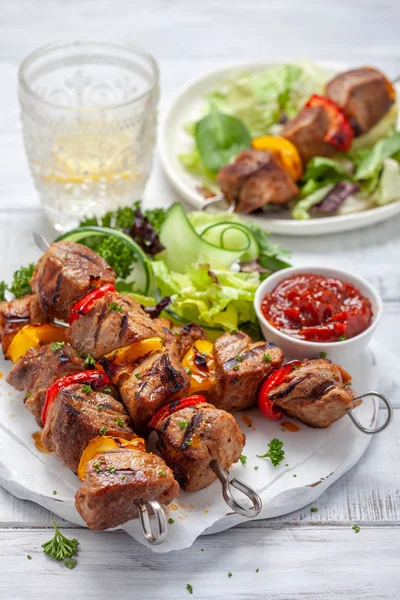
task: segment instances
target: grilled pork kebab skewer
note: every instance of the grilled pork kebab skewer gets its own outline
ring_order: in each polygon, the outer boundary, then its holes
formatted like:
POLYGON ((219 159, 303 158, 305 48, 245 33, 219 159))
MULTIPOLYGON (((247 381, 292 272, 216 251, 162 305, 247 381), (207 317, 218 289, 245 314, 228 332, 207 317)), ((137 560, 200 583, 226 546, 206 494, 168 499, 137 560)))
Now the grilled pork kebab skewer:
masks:
POLYGON ((221 168, 217 177, 222 195, 207 199, 203 207, 224 198, 236 212, 249 213, 267 204, 282 205, 297 197, 300 192, 295 182, 301 178, 302 172, 309 161, 316 156, 330 157, 337 153, 349 150, 354 137, 364 134, 377 124, 388 112, 394 103, 396 95, 394 88, 384 75, 376 69, 363 67, 339 74, 328 82, 325 89, 325 96, 313 95, 295 117, 285 123, 280 137, 264 136, 252 141, 253 148, 240 152, 231 163, 221 168))
MULTIPOLYGON (((98 324, 104 324, 109 336, 109 342, 105 346, 104 335, 99 327, 96 335, 89 335, 90 327, 86 330, 88 323, 79 328, 74 328, 74 324, 92 311, 86 311, 88 298, 84 296, 78 315, 72 306, 71 316, 74 316, 69 333, 81 351, 89 352, 97 358, 107 352, 107 357, 104 363, 110 371, 114 371, 114 381, 124 379, 131 370, 132 356, 129 349, 144 343, 145 349, 152 347, 147 343, 158 339, 153 336, 163 332, 140 308, 131 298, 117 294, 108 287, 101 298, 96 298, 93 308, 97 318, 99 313, 104 321, 99 320, 98 324), (88 339, 92 345, 89 347, 81 342, 77 331, 84 335, 88 333, 88 339), (128 351, 126 360, 119 361, 121 344, 128 351), (116 354, 108 355, 116 349, 116 354)), ((80 416, 74 422, 77 437, 80 442, 71 457, 66 445, 65 423, 68 421, 71 410, 71 397, 73 397, 75 412, 83 399, 77 395, 77 390, 71 395, 68 389, 57 396, 57 402, 51 411, 49 420, 44 423, 43 441, 48 448, 55 451, 72 468, 76 470, 78 460, 87 442, 97 431, 106 430, 110 420, 109 410, 103 412, 103 406, 110 408, 111 400, 105 406, 103 398, 96 404, 102 408, 101 413, 107 418, 105 422, 100 419, 88 422, 88 415, 80 416)), ((188 387, 187 374, 180 364, 175 339, 171 334, 169 343, 153 352, 149 357, 138 356, 139 362, 138 367, 142 369, 147 376, 145 381, 151 405, 150 416, 161 405, 170 399, 172 394, 188 387)), ((32 280, 33 289, 39 291, 44 299, 43 305, 52 317, 65 318, 67 312, 62 304, 63 300, 71 304, 73 282, 68 280, 70 269, 56 269, 53 273, 55 263, 60 268, 60 260, 67 256, 66 248, 58 246, 55 251, 56 259, 51 251, 40 260, 32 280), (36 282, 46 275, 47 288, 43 288, 36 282), (52 297, 56 299, 57 307, 52 306, 47 300, 52 297), (67 286, 68 293, 63 295, 62 278, 67 286), (50 265, 42 264, 46 259, 50 261, 50 265)), ((42 349, 29 351, 14 367, 9 376, 9 382, 13 385, 21 387, 18 382, 18 372, 23 371, 26 386, 30 386, 30 396, 26 401, 29 409, 38 417, 43 410, 43 397, 46 384, 50 383, 39 379, 37 388, 32 386, 32 377, 27 377, 28 363, 35 363, 37 353, 48 353, 53 350, 42 349)), ((140 427, 144 427, 146 410, 145 395, 139 397, 136 392, 136 399, 143 401, 133 405, 140 427)), ((79 355, 71 357, 71 349, 68 346, 67 357, 62 353, 66 371, 79 370, 79 355)), ((142 378, 137 372, 132 376, 128 376, 127 385, 121 387, 125 401, 132 397, 132 385, 142 378)), ((77 498, 77 507, 90 526, 100 526, 83 511, 80 501, 84 495, 78 491, 77 498)), ((235 454, 235 461, 239 459, 244 443, 244 439, 236 422, 236 439, 243 439, 235 454)), ((247 509, 242 507, 249 517, 258 513, 261 507, 257 501, 255 514, 247 509)), ((113 435, 126 435, 126 431, 113 431, 113 435)), ((112 284, 105 284, 95 289, 96 296, 103 287, 112 284)), ((92 399, 85 395, 86 403, 93 405, 92 399)), ((88 251, 84 248, 84 257, 88 257, 88 251)), ((122 423, 122 419, 117 417, 121 424, 128 425, 126 421, 122 423)), ((252 500, 256 495, 250 489, 252 500)), ((187 336, 183 332, 182 343, 187 336)), ((82 283, 79 288, 80 294, 82 290, 82 283)), ((89 282, 94 278, 89 276, 89 282)), ((76 268, 74 263, 73 274, 76 268)), ((53 358, 50 353, 49 360, 53 358)), ((159 471, 164 475, 164 470, 159 471)))

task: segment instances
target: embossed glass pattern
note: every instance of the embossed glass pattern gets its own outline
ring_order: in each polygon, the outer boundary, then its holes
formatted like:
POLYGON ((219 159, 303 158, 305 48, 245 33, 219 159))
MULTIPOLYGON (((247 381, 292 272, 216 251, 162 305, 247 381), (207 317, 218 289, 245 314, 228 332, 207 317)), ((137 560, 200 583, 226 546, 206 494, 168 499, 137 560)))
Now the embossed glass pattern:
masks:
POLYGON ((152 57, 132 46, 103 42, 68 42, 54 44, 40 48, 24 60, 19 70, 19 92, 25 145, 34 181, 46 213, 53 225, 61 232, 74 227, 84 215, 99 217, 106 212, 131 203, 141 197, 150 172, 156 132, 156 114, 159 91, 157 65, 152 57))

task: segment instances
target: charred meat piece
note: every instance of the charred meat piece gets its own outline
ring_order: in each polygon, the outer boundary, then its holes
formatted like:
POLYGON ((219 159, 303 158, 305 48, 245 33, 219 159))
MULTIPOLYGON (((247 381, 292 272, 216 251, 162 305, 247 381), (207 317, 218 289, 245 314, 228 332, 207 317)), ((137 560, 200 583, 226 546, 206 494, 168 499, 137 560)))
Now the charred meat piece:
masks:
POLYGON ((353 126, 356 136, 368 131, 384 117, 395 101, 395 94, 391 85, 377 69, 365 67, 345 72, 332 79, 326 86, 326 95, 340 107, 353 126))
POLYGON ((310 427, 323 428, 328 427, 343 416, 346 409, 350 409, 361 404, 361 400, 354 403, 355 393, 347 384, 351 381, 350 375, 341 367, 326 359, 316 359, 312 360, 303 360, 300 366, 288 374, 282 384, 269 393, 269 397, 276 407, 283 410, 287 415, 298 419, 310 427))
POLYGON ((20 329, 29 324, 40 324, 49 321, 48 316, 43 313, 39 304, 38 297, 33 294, 7 302, 0 302, 0 337, 3 353, 6 354, 13 338, 20 329))
POLYGON ((217 409, 211 404, 202 403, 196 406, 186 407, 166 417, 157 430, 159 438, 157 443, 157 447, 166 464, 171 468, 177 481, 185 491, 197 491, 206 487, 216 479, 216 475, 209 465, 212 460, 217 460, 223 469, 229 469, 233 463, 238 461, 245 443, 245 438, 233 416, 225 411, 217 409))
POLYGON ((171 401, 175 395, 187 395, 189 388, 189 378, 179 359, 176 344, 167 344, 163 349, 122 368, 110 368, 104 363, 105 370, 115 385, 117 385, 123 402, 132 420, 135 431, 140 435, 147 435, 147 424, 156 412, 171 401))
POLYGON ((336 151, 333 145, 324 141, 326 135, 330 125, 330 120, 329 115, 323 106, 316 106, 304 108, 298 113, 296 117, 287 122, 282 131, 282 136, 295 145, 299 153, 304 167, 314 156, 322 156, 329 157, 335 154, 336 151))
POLYGON ((178 346, 180 359, 182 359, 197 340, 205 340, 206 336, 204 331, 202 327, 194 323, 190 323, 181 327, 173 327, 172 332, 176 339, 178 346))
POLYGON ((37 419, 41 424, 41 415, 47 390, 54 382, 63 377, 85 370, 84 361, 74 349, 66 344, 53 352, 52 345, 48 345, 35 349, 31 349, 15 363, 7 376, 7 382, 17 390, 26 392, 25 405, 28 409, 37 419))
POLYGON ((233 163, 227 165, 220 169, 217 179, 222 192, 229 203, 236 202, 236 212, 249 213, 267 204, 284 204, 297 196, 299 191, 294 181, 282 167, 271 152, 249 149, 241 152, 237 155, 233 163))
POLYGON ((161 329, 143 310, 140 305, 131 297, 114 292, 109 292, 95 302, 92 308, 73 322, 68 330, 67 337, 70 342, 77 350, 90 354, 97 360, 116 349, 126 346, 138 341, 152 337, 164 337, 161 329))
POLYGON ((254 343, 248 335, 239 331, 232 334, 226 333, 217 339, 214 346, 214 354, 217 384, 212 399, 213 404, 217 407, 231 412, 249 408, 257 403, 257 396, 263 380, 283 363, 284 357, 282 350, 272 343, 262 341, 254 343))
POLYGON ((77 472, 81 455, 90 441, 100 435, 116 436, 129 439, 135 436, 130 425, 131 421, 122 404, 107 393, 96 391, 85 392, 86 387, 81 384, 72 384, 61 391, 55 399, 42 432, 42 441, 46 448, 61 458, 67 466, 75 472, 77 472))
POLYGON ((98 455, 88 463, 86 478, 77 492, 75 498, 75 506, 89 528, 96 530, 103 530, 121 525, 138 516, 138 502, 143 501, 157 500, 162 504, 168 504, 179 495, 179 485, 175 480, 172 472, 160 457, 140 450, 123 448, 98 455))
POLYGON ((39 260, 30 282, 33 292, 38 295, 41 308, 48 315, 68 322, 71 309, 84 295, 94 287, 109 283, 114 283, 116 278, 113 269, 107 264, 105 260, 92 250, 80 244, 66 241, 51 243, 49 248, 39 260))

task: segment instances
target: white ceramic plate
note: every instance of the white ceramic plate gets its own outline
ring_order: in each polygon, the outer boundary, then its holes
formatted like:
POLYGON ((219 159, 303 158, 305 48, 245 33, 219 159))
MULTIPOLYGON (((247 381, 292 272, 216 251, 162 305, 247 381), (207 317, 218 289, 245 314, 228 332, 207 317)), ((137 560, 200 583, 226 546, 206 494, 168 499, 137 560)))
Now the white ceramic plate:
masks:
MULTIPOLYGON (((330 485, 353 466, 362 457, 372 437, 360 433, 346 416, 328 429, 311 429, 299 423, 300 431, 293 433, 283 430, 278 422, 265 420, 256 408, 247 412, 244 421, 242 412, 236 414, 237 420, 248 439, 243 453, 247 456, 247 465, 235 464, 229 472, 254 487, 262 497, 263 509, 258 518, 269 518, 289 513, 315 501, 330 485), (285 461, 275 469, 268 460, 256 458, 267 451, 267 442, 276 436, 284 441, 285 461)), ((17 497, 33 501, 75 524, 84 525, 74 506, 74 495, 79 485, 77 477, 54 456, 40 453, 35 446, 31 435, 39 429, 34 417, 24 408, 22 395, 6 384, 5 377, 11 363, 0 360, 0 471, 0 485, 17 497)), ((169 515, 175 522, 169 528, 168 537, 164 545, 151 547, 157 553, 189 547, 198 536, 204 533, 213 533, 230 528, 246 519, 230 512, 221 497, 219 482, 214 482, 211 486, 197 493, 181 493, 178 499, 169 506, 169 515)), ((398 360, 378 345, 374 345, 363 354, 343 366, 353 373, 353 386, 359 393, 374 389, 382 390, 381 376, 398 372, 398 360)), ((357 416, 362 423, 370 427, 375 425, 379 411, 375 402, 370 400, 357 408, 357 416)), ((144 543, 137 520, 131 521, 122 527, 139 542, 144 543)))
MULTIPOLYGON (((159 143, 159 148, 162 164, 169 181, 175 189, 192 207, 197 209, 204 199, 196 188, 200 182, 183 167, 178 158, 180 154, 190 152, 193 147, 193 139, 185 133, 184 128, 185 124, 199 118, 204 104, 204 99, 207 94, 218 87, 228 77, 233 73, 243 70, 256 72, 265 70, 277 64, 266 61, 241 64, 240 63, 210 71, 189 82, 179 93, 163 119, 161 125, 159 143)), ((280 234, 306 236, 348 231, 372 225, 388 219, 395 215, 400 213, 400 201, 384 206, 371 209, 362 212, 345 215, 298 221, 288 216, 284 219, 280 216, 260 215, 248 217, 267 231, 280 234)), ((348 69, 348 65, 321 61, 317 63, 333 75, 348 69)))

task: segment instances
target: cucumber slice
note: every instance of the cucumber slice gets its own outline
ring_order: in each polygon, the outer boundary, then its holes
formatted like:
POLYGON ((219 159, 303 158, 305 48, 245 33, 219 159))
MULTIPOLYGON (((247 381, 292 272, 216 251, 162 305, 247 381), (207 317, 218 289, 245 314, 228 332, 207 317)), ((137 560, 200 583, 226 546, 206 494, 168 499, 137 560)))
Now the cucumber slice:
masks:
MULTIPOLYGON (((244 233, 245 225, 240 228, 241 241, 232 239, 232 232, 228 236, 227 226, 221 231, 208 232, 209 239, 201 236, 197 233, 189 221, 180 203, 174 203, 168 211, 160 233, 160 241, 166 249, 161 257, 170 269, 179 273, 184 273, 186 268, 190 265, 208 263, 215 268, 228 268, 247 253, 254 254, 254 247, 255 239, 251 240, 251 231, 246 237, 244 233), (226 247, 221 246, 221 238, 226 247)), ((239 229, 233 236, 239 237, 239 229)), ((259 253, 257 244, 257 252, 256 257, 259 253)))
POLYGON ((120 231, 110 228, 94 226, 84 226, 66 233, 58 237, 55 241, 65 240, 70 241, 77 242, 86 246, 97 252, 101 249, 102 242, 110 236, 123 243, 128 250, 131 256, 131 269, 127 276, 117 278, 116 285, 117 290, 123 292, 133 292, 145 295, 149 293, 153 285, 153 278, 151 265, 147 257, 143 251, 132 238, 120 231))
POLYGON ((202 239, 225 250, 231 250, 242 251, 241 260, 246 261, 254 260, 258 257, 260 252, 258 244, 250 231, 246 226, 239 223, 225 222, 221 222, 210 225, 204 229, 201 235, 202 239))

